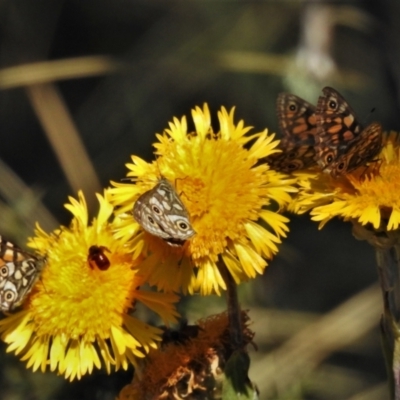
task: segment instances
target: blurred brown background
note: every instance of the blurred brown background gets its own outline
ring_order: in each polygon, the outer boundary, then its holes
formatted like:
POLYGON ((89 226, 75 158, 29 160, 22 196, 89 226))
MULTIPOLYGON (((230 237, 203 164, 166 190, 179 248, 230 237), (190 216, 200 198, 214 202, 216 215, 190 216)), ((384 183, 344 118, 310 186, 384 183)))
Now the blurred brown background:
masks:
MULTIPOLYGON (((174 116, 190 115, 191 107, 208 102, 217 129, 216 111, 223 105, 229 108, 236 105, 236 116, 259 131, 266 128, 276 133, 275 98, 280 91, 292 92, 315 104, 323 86, 329 85, 338 89, 355 109, 363 123, 379 120, 386 130, 399 130, 400 78, 400 4, 395 1, 184 1, 106 0, 62 1, 0 0, 0 232, 23 245, 37 220, 46 230, 69 221, 69 214, 63 207, 68 195, 75 195, 79 188, 84 190, 92 210, 96 210, 94 192, 125 176, 125 164, 133 153, 150 160, 155 133, 163 130, 174 116)), ((378 324, 380 305, 379 291, 373 288, 355 297, 376 281, 374 253, 368 245, 353 239, 350 225, 339 221, 330 222, 321 232, 308 216, 292 217, 291 231, 280 252, 262 277, 241 287, 241 300, 253 319, 259 352, 251 351, 252 364, 251 377, 260 387, 262 399, 341 399, 366 400, 387 398, 384 361, 380 349, 378 324), (335 308, 352 298, 353 302, 331 314, 335 308)), ((5 345, 0 345, 0 399, 95 399, 104 400, 113 399, 132 376, 132 370, 108 376, 101 371, 71 384, 51 374, 31 373, 14 355, 5 355, 5 345)), ((179 308, 191 321, 224 309, 224 299, 195 297, 184 301, 179 308)))

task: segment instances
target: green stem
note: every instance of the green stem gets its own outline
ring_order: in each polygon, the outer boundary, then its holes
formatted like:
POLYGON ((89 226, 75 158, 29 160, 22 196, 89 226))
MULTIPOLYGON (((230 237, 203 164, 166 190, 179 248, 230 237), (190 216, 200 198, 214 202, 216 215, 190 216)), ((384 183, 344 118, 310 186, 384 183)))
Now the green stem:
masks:
POLYGON ((221 261, 219 264, 219 269, 223 277, 227 287, 227 303, 229 322, 229 328, 231 343, 233 349, 239 349, 243 348, 244 341, 243 340, 242 315, 241 310, 238 299, 237 286, 231 274, 225 265, 221 261))

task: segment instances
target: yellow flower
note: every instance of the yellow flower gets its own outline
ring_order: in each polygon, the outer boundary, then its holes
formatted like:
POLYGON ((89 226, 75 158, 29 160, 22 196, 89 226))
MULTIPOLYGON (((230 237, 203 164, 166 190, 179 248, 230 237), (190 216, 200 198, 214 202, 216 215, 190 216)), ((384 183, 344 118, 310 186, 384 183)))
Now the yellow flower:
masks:
POLYGON ((35 236, 29 243, 38 253, 46 256, 47 262, 41 276, 24 305, 23 310, 11 315, 0 321, 1 338, 8 344, 7 351, 22 355, 22 360, 27 360, 27 366, 45 371, 47 367, 72 380, 88 373, 104 364, 108 373, 113 369, 127 368, 129 363, 134 363, 137 357, 143 357, 150 347, 155 347, 161 331, 144 323, 130 315, 134 309, 136 302, 140 301, 158 314, 166 321, 174 321, 177 315, 173 307, 173 302, 177 301, 176 296, 157 293, 147 293, 139 289, 143 281, 132 268, 132 257, 121 244, 113 237, 113 224, 108 222, 113 212, 113 208, 102 195, 97 195, 100 205, 98 216, 88 226, 88 212, 83 194, 79 192, 79 201, 73 198, 64 206, 74 215, 69 228, 63 227, 48 235, 38 227, 35 236), (90 257, 89 249, 93 246, 97 246, 97 251, 90 257))
POLYGON ((117 222, 119 226, 116 236, 130 247, 135 256, 143 255, 144 260, 138 267, 140 273, 151 284, 165 290, 199 291, 203 294, 218 293, 226 287, 218 267, 218 261, 224 263, 237 283, 262 273, 269 259, 278 251, 277 245, 286 234, 288 219, 270 209, 272 202, 282 207, 290 201, 289 193, 296 190, 290 185, 295 181, 283 174, 272 170, 260 160, 275 152, 278 141, 274 141, 274 135, 268 135, 266 131, 247 136, 250 127, 245 127, 243 121, 234 124, 234 108, 229 114, 223 106, 218 114, 220 129, 218 133, 212 130, 210 113, 207 105, 202 109, 198 107, 191 111, 196 131, 188 133, 186 118, 174 119, 162 135, 157 134, 158 142, 154 144, 157 162, 147 163, 138 157, 132 156, 133 163, 127 165, 132 183, 112 183, 116 187, 109 190, 110 200, 117 208, 117 222), (154 187, 161 177, 165 177, 175 188, 191 217, 191 222, 196 234, 181 247, 171 247, 161 239, 144 232, 132 216, 132 207, 139 196, 154 187))
POLYGON ((345 220, 354 220, 363 225, 371 224, 375 229, 382 228, 386 230, 394 230, 398 228, 400 223, 400 144, 395 133, 384 135, 384 145, 377 161, 366 167, 361 167, 352 173, 340 178, 336 179, 327 174, 316 174, 308 173, 298 174, 300 190, 296 198, 290 206, 290 209, 298 213, 303 213, 311 209, 312 220, 320 221, 320 228, 333 217, 341 217, 345 220))

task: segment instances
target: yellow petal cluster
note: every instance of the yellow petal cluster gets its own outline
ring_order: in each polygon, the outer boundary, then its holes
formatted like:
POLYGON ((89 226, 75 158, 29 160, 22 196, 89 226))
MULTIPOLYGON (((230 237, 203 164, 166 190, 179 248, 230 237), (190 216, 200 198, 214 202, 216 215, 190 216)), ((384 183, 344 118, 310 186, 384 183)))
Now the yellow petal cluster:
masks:
POLYGON ((123 241, 136 256, 142 256, 143 260, 138 267, 139 273, 151 284, 168 291, 199 292, 203 294, 218 293, 226 287, 218 265, 223 262, 237 283, 263 273, 269 259, 278 251, 277 246, 286 235, 288 219, 276 212, 278 207, 283 207, 289 203, 294 181, 283 174, 272 170, 261 160, 276 151, 277 141, 265 131, 249 135, 250 127, 245 127, 244 121, 234 122, 234 108, 229 113, 223 106, 218 113, 219 129, 215 133, 211 125, 211 117, 208 106, 204 105, 203 109, 197 107, 191 111, 195 130, 188 130, 186 117, 174 118, 165 131, 157 136, 158 141, 154 144, 157 161, 148 163, 136 156, 132 156, 132 163, 127 164, 129 171, 127 176, 132 178, 132 183, 113 183, 114 187, 108 191, 110 200, 116 208, 117 238, 123 241), (196 234, 181 248, 173 248, 161 239, 144 232, 139 224, 132 218, 132 208, 139 195, 153 188, 162 176, 174 185, 188 211, 196 234))
POLYGON ((113 213, 113 207, 103 196, 97 195, 100 205, 98 216, 89 224, 88 210, 82 193, 79 193, 79 199, 70 198, 70 203, 65 206, 74 215, 71 224, 48 235, 38 227, 35 236, 30 241, 30 246, 36 249, 37 253, 46 256, 47 262, 40 279, 24 304, 22 310, 1 320, 0 325, 1 338, 8 344, 7 351, 16 353, 34 370, 40 369, 44 372, 48 368, 63 375, 71 380, 92 372, 94 368, 105 367, 108 373, 119 368, 125 369, 138 358, 142 358, 151 347, 156 347, 161 331, 141 321, 131 315, 137 302, 141 302, 157 313, 166 321, 174 321, 177 315, 172 304, 177 301, 177 296, 158 293, 148 293, 140 289, 143 280, 132 267, 134 267, 132 256, 113 235, 114 227, 109 221, 113 213), (92 245, 105 248, 104 255, 111 265, 105 269, 97 268, 96 261, 91 263, 89 250, 92 245))
POLYGON ((384 144, 381 152, 376 161, 367 167, 361 167, 352 173, 338 179, 334 179, 326 174, 310 174, 304 173, 298 175, 299 179, 300 191, 290 207, 294 212, 301 213, 311 210, 312 219, 320 222, 320 228, 333 217, 340 217, 346 220, 354 220, 363 225, 371 224, 374 229, 382 228, 389 231, 398 229, 400 222, 400 143, 396 132, 384 135, 384 144))

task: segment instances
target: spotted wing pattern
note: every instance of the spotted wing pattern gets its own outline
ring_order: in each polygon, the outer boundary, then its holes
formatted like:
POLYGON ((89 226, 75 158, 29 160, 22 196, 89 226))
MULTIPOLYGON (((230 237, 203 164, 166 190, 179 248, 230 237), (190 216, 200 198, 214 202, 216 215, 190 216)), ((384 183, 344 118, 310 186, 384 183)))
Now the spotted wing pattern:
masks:
POLYGON ((133 215, 135 219, 142 227, 147 232, 162 239, 171 246, 178 247, 182 246, 189 239, 196 234, 190 222, 189 214, 186 208, 172 184, 166 178, 161 178, 154 188, 142 194, 136 201, 133 208, 133 215))
POLYGON ((9 312, 22 304, 34 286, 42 271, 46 262, 45 257, 39 257, 24 251, 0 236, 0 310, 4 312, 9 312))

